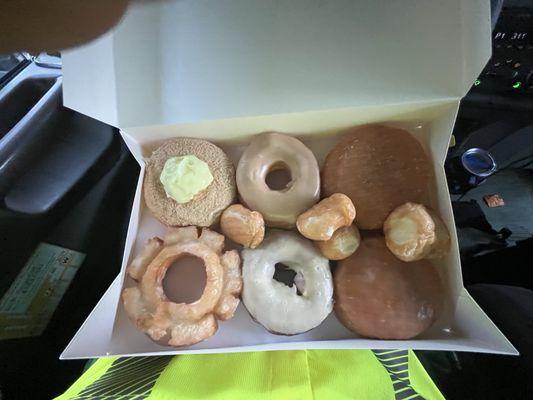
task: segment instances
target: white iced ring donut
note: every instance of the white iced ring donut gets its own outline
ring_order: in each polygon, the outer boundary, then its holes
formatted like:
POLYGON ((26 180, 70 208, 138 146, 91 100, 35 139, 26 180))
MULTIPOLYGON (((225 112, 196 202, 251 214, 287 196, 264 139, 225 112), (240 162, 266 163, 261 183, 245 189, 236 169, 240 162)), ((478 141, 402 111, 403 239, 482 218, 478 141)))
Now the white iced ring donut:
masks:
POLYGON ((279 231, 273 231, 257 249, 246 249, 242 251, 243 263, 243 288, 242 297, 243 303, 253 318, 268 330, 274 333, 289 335, 302 333, 319 325, 332 311, 333 301, 333 284, 328 260, 314 247, 310 241, 293 232, 279 231), (294 286, 290 287, 273 279, 276 263, 282 263, 297 273, 294 286), (297 295, 297 288, 303 295, 297 295))

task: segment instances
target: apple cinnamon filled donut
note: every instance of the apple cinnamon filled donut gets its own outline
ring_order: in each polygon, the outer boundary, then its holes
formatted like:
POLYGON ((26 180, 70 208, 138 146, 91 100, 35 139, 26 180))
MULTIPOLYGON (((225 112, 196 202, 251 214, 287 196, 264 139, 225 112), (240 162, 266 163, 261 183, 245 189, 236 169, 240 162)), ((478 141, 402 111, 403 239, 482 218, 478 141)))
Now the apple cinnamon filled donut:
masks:
POLYGON ((335 293, 335 313, 342 324, 359 335, 381 339, 410 339, 427 330, 437 319, 443 307, 444 291, 438 272, 430 262, 423 260, 406 263, 395 257, 387 248, 383 236, 372 236, 363 238, 357 251, 347 259, 340 261, 334 275, 335 293))
POLYGON ((302 333, 314 328, 320 324, 331 312, 333 305, 333 284, 328 260, 322 256, 310 241, 293 232, 273 231, 257 249, 246 249, 242 251, 243 263, 243 290, 242 297, 243 303, 253 318, 271 332, 280 334, 291 335, 302 333), (296 272, 294 285, 290 287, 273 279, 276 263, 282 263, 296 272))
POLYGON ((297 217, 312 206, 319 200, 320 192, 320 175, 318 165, 314 154, 300 141, 293 137, 278 133, 263 133, 254 138, 241 157, 237 168, 236 177, 238 191, 242 200, 249 208, 262 214, 268 227, 291 228, 295 226, 297 217), (290 175, 290 182, 282 190, 273 190, 267 185, 266 180, 269 173, 278 170, 286 170, 290 175))
POLYGON ((357 224, 360 229, 381 229, 386 218, 395 208, 407 202, 427 203, 428 190, 433 174, 432 165, 422 146, 414 136, 402 129, 376 125, 351 129, 326 157, 322 172, 322 187, 324 196, 329 196, 335 193, 344 193, 349 197, 357 208, 357 224))

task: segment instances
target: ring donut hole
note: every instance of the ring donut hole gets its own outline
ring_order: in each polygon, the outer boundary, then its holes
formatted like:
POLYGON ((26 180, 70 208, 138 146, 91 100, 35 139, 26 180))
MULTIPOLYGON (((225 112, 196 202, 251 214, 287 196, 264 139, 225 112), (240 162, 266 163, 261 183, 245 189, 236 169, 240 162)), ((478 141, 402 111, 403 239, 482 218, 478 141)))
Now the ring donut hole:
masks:
POLYGON ((265 183, 270 190, 277 191, 285 191, 289 189, 292 185, 292 175, 290 169, 288 165, 282 161, 277 161, 270 166, 267 170, 265 177, 265 183))
POLYGON ((302 296, 303 285, 305 284, 304 277, 299 275, 295 271, 285 264, 281 262, 275 264, 275 270, 274 274, 272 278, 277 281, 284 284, 289 287, 295 285, 297 290, 296 292, 298 296, 302 296))
POLYGON ((205 265, 202 259, 190 254, 185 254, 173 261, 166 271, 162 281, 163 290, 167 298, 172 302, 190 304, 200 299, 205 289, 207 281, 207 275, 205 265))

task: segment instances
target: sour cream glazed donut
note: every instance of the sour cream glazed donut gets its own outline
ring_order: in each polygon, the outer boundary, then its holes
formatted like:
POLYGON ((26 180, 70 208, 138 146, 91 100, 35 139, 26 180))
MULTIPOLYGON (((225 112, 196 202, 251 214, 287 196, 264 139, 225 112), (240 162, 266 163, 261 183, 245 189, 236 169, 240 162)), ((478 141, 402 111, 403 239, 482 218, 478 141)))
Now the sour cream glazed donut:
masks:
POLYGON ((200 342, 215 334, 218 328, 217 320, 227 320, 232 318, 239 303, 239 297, 242 287, 242 280, 240 276, 240 258, 236 250, 223 252, 224 236, 208 229, 203 229, 199 237, 196 227, 171 228, 163 241, 158 238, 150 239, 144 249, 127 268, 127 273, 136 281, 134 286, 123 289, 122 297, 125 309, 130 319, 138 329, 145 333, 154 341, 172 346, 187 346, 200 342), (206 285, 200 299, 192 303, 176 303, 168 299, 164 291, 162 282, 168 269, 173 262, 185 255, 191 255, 203 260, 206 273, 206 285))
POLYGON ((332 311, 333 284, 328 260, 320 254, 310 241, 293 232, 273 231, 257 249, 246 249, 242 251, 243 263, 243 288, 242 297, 243 303, 253 318, 271 332, 280 334, 291 335, 302 333, 314 328, 320 324, 332 311), (295 283, 290 287, 273 279, 276 263, 282 263, 296 272, 295 283), (297 289, 301 292, 301 296, 297 294, 297 289))
POLYGON ((272 227, 289 228, 294 227, 297 217, 312 206, 319 200, 320 192, 320 177, 319 168, 314 154, 300 141, 293 137, 278 133, 263 133, 254 138, 241 157, 237 169, 236 177, 238 190, 242 200, 252 210, 259 211, 263 216, 267 225, 272 227), (281 169, 290 172, 291 180, 283 190, 276 190, 270 189, 265 180, 270 172, 281 169))

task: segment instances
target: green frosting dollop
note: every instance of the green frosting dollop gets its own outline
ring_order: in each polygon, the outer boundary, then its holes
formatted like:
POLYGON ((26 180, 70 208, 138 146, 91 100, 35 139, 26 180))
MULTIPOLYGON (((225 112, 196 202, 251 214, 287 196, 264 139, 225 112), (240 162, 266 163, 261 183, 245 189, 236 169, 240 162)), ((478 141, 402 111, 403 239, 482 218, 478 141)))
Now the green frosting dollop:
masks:
POLYGON ((170 197, 180 204, 186 203, 192 200, 194 196, 207 188, 211 184, 214 179, 207 163, 193 155, 177 156, 170 158, 166 161, 160 176, 160 180, 168 197, 170 197))

